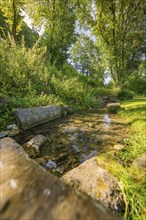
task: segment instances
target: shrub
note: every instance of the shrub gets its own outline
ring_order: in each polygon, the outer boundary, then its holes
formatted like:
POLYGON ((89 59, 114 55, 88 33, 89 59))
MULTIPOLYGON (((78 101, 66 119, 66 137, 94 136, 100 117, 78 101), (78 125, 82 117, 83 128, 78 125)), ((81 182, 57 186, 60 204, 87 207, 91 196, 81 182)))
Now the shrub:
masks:
POLYGON ((33 46, 35 47, 27 49, 23 43, 19 46, 10 42, 6 41, 3 40, 0 44, 0 53, 1 59, 0 64, 1 68, 0 73, 0 83, 1 91, 6 94, 11 96, 15 95, 19 93, 23 94, 25 96, 27 92, 32 93, 41 93, 45 86, 46 80, 46 74, 45 69, 43 65, 43 59, 45 51, 45 48, 39 48, 38 44, 37 44, 33 46))
POLYGON ((123 100, 125 100, 132 99, 134 95, 134 93, 128 89, 121 89, 121 92, 120 90, 117 96, 118 99, 122 101, 123 100))

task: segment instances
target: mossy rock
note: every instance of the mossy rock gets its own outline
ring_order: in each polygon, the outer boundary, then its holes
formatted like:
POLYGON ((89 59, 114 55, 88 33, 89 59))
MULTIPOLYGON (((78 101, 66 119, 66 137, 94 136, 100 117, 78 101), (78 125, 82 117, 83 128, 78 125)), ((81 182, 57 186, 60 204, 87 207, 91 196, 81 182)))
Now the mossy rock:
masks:
POLYGON ((117 113, 120 109, 121 111, 121 108, 120 103, 109 103, 111 104, 107 104, 107 107, 108 113, 112 113, 114 114, 117 113))

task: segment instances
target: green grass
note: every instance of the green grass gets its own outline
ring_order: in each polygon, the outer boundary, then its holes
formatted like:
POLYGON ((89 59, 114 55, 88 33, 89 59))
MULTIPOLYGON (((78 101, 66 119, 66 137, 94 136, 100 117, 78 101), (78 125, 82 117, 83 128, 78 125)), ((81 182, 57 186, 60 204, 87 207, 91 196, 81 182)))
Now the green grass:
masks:
POLYGON ((145 174, 145 170, 142 168, 137 168, 132 164, 135 159, 143 154, 146 150, 146 99, 144 98, 142 99, 137 99, 125 101, 121 102, 122 107, 126 109, 119 112, 119 116, 123 118, 129 125, 129 138, 124 139, 123 142, 125 146, 124 150, 116 152, 116 156, 113 156, 113 152, 106 153, 98 157, 98 163, 103 167, 111 172, 118 180, 122 185, 122 189, 126 206, 125 210, 124 219, 129 220, 144 220, 146 215, 146 192, 145 181, 146 183, 145 174), (122 161, 124 165, 123 166, 117 162, 122 161))
POLYGON ((119 183, 122 187, 121 188, 123 194, 125 205, 125 211, 124 216, 123 216, 125 220, 145 220, 145 216, 146 212, 145 207, 146 202, 145 200, 146 196, 145 181, 145 175, 144 170, 140 170, 132 166, 130 167, 124 167, 115 160, 113 158, 112 153, 108 153, 97 157, 97 160, 99 165, 110 172, 113 176, 115 176, 119 183))
POLYGON ((146 99, 142 98, 144 99, 136 99, 122 102, 121 105, 126 110, 119 112, 119 115, 125 120, 129 123, 130 129, 129 136, 131 136, 130 138, 126 139, 123 140, 126 147, 126 150, 123 152, 119 152, 119 156, 127 162, 127 165, 129 165, 129 163, 132 163, 134 159, 143 154, 146 150, 146 99))

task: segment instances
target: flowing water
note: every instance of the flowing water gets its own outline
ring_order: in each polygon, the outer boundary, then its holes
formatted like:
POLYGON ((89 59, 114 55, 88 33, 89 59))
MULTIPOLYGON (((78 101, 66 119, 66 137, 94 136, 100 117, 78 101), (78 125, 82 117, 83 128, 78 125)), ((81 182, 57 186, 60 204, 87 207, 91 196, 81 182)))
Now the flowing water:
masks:
POLYGON ((123 140, 127 135, 127 127, 124 121, 116 115, 112 114, 108 114, 105 109, 87 112, 83 114, 78 113, 66 116, 47 123, 31 129, 20 134, 16 139, 17 143, 23 144, 27 142, 37 134, 41 134, 48 137, 47 141, 44 146, 41 147, 40 154, 35 160, 42 166, 57 176, 61 176, 65 173, 82 163, 86 160, 92 157, 96 156, 105 152, 113 150, 115 145, 122 144, 123 140))

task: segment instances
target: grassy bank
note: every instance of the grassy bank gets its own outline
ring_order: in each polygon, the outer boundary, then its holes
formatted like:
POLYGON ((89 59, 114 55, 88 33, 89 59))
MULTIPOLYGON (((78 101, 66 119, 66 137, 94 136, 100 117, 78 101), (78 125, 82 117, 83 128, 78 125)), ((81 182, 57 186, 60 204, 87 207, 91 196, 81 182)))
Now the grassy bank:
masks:
POLYGON ((133 100, 124 101, 120 104, 126 109, 118 113, 124 120, 126 120, 129 126, 129 138, 123 139, 123 143, 125 147, 124 150, 116 152, 111 152, 98 157, 98 161, 101 166, 108 170, 117 178, 119 182, 121 182, 126 206, 125 210, 124 219, 129 220, 144 220, 146 215, 146 199, 145 176, 145 172, 144 168, 138 168, 133 165, 133 161, 138 157, 142 155, 146 150, 146 99, 137 99, 133 100))

